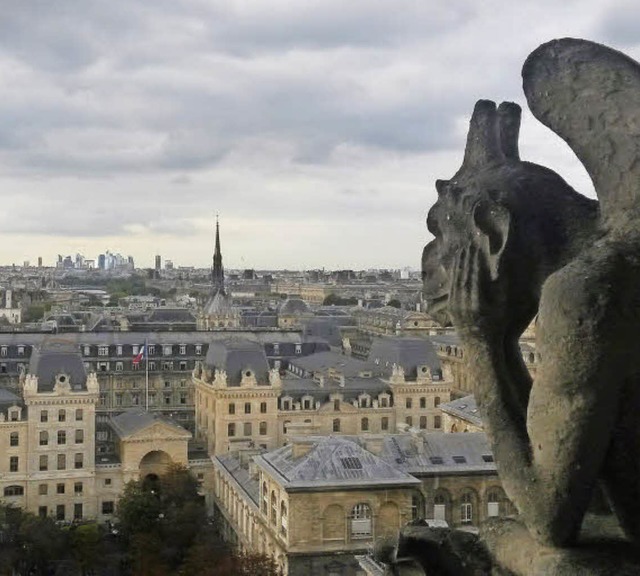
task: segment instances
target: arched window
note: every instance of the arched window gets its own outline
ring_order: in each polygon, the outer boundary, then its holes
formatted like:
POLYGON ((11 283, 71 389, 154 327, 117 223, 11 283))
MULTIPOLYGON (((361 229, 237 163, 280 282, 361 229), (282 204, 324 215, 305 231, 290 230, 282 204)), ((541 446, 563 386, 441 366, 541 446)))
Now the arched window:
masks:
POLYGON ((414 492, 412 495, 412 504, 411 509, 412 521, 424 517, 425 508, 424 503, 424 498, 422 494, 418 492, 414 492))
POLYGON ((367 417, 363 417, 361 420, 361 430, 364 431, 368 431, 369 429, 369 421, 367 417))
POLYGON ((287 509, 285 501, 281 501, 280 508, 280 514, 281 522, 280 531, 282 535, 286 537, 287 533, 287 509))
POLYGON ((333 432, 340 432, 340 419, 334 419, 333 422, 332 428, 333 432))
POLYGON ((277 499, 275 491, 271 491, 271 523, 276 524, 277 518, 277 509, 278 511, 277 503, 277 499))
POLYGON ((16 485, 12 485, 4 488, 4 495, 5 497, 12 496, 23 496, 24 494, 24 489, 22 486, 16 485))
POLYGON ((464 524, 469 524, 473 522, 473 496, 469 493, 465 493, 461 499, 461 522, 464 524))
POLYGON ((262 511, 265 515, 267 514, 268 506, 268 490, 266 482, 262 482, 262 511))
POLYGON ((372 534, 371 509, 369 505, 365 503, 359 503, 354 506, 351 513, 351 528, 350 532, 353 539, 370 538, 372 534))

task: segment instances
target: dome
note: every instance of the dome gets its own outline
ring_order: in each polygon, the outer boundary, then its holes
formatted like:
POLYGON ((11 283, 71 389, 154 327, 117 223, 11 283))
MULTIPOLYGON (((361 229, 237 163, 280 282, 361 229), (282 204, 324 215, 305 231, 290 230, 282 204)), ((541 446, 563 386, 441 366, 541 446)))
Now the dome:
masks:
POLYGON ((290 314, 307 314, 311 313, 311 309, 308 304, 299 298, 288 298, 281 304, 279 308, 278 313, 282 315, 290 314))

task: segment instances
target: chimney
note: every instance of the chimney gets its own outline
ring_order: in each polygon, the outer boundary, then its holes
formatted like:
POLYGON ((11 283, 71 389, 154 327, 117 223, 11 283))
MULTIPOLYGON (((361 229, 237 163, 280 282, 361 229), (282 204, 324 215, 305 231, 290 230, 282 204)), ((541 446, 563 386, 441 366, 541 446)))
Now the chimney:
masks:
POLYGON ((364 444, 365 449, 375 455, 379 456, 383 453, 384 449, 384 438, 381 436, 373 436, 369 437, 365 437, 364 444))
POLYGON ((292 457, 296 459, 308 454, 315 445, 315 442, 311 439, 301 436, 297 436, 292 439, 291 443, 292 449, 292 457))

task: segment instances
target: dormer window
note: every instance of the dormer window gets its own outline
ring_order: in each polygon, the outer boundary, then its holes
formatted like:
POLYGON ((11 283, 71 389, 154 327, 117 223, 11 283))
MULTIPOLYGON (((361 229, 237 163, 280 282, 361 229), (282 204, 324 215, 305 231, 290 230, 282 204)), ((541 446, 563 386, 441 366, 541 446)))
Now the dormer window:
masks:
POLYGON ((3 346, 1 347, 0 348, 0 356, 7 356, 7 346, 3 346))
POLYGON ((90 356, 91 352, 90 346, 89 345, 85 345, 84 347, 83 345, 83 352, 84 356, 90 356))
POLYGON ((101 356, 108 356, 109 352, 109 347, 107 346, 99 346, 98 349, 98 355, 101 356))
POLYGON ((302 345, 300 344, 296 344, 295 347, 295 354, 299 355, 300 354, 302 353, 302 345))
POLYGON ((170 345, 166 345, 164 346, 163 347, 163 355, 168 356, 172 355, 172 346, 170 345))
POLYGON ((18 346, 17 349, 17 353, 19 356, 23 356, 25 353, 25 346, 18 346))
POLYGON ((20 409, 18 408, 11 408, 9 411, 9 420, 12 421, 19 421, 20 417, 20 409))

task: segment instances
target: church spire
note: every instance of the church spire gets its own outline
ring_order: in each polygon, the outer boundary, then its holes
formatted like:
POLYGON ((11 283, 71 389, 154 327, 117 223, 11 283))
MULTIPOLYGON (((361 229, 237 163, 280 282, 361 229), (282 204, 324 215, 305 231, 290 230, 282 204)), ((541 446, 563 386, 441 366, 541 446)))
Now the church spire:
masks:
POLYGON ((219 223, 217 213, 216 215, 216 229, 215 246, 213 258, 212 281, 213 292, 219 292, 224 294, 224 272, 222 262, 222 256, 220 246, 219 223))

